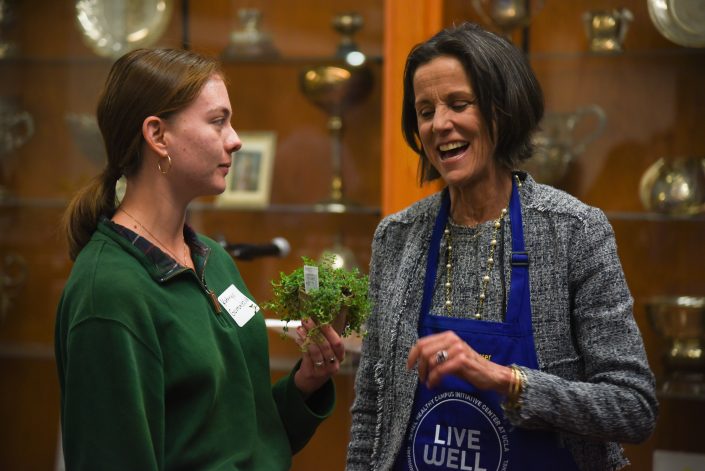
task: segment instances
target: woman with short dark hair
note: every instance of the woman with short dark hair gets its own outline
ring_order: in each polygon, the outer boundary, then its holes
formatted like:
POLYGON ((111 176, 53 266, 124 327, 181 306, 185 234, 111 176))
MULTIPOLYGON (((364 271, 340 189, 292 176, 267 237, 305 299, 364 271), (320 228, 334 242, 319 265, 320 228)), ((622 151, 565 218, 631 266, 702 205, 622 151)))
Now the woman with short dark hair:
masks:
POLYGON ((618 442, 641 442, 653 432, 657 411, 654 380, 632 310, 633 302, 620 264, 614 234, 604 213, 557 189, 536 183, 529 174, 515 170, 518 164, 532 156, 531 138, 543 115, 542 91, 524 55, 506 40, 470 23, 444 30, 411 51, 405 67, 402 125, 406 142, 419 156, 419 181, 442 179, 446 188, 382 220, 373 239, 369 286, 373 305, 357 374, 347 470, 615 470, 629 464, 618 442))

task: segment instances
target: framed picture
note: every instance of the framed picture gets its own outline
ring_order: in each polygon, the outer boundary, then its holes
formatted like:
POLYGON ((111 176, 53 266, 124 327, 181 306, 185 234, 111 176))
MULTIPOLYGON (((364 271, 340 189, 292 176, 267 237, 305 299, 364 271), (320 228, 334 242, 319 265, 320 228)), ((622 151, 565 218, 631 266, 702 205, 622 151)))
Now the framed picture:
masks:
POLYGON ((265 208, 269 203, 274 156, 276 147, 276 133, 269 131, 238 132, 242 145, 241 149, 234 153, 231 167, 226 179, 226 189, 216 200, 216 205, 237 208, 265 208))

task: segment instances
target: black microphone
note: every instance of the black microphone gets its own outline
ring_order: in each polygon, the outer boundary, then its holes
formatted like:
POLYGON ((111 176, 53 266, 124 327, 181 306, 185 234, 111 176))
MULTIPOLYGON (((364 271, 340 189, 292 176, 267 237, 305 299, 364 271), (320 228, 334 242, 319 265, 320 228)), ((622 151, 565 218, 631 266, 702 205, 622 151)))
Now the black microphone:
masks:
POLYGON ((290 244, 284 237, 277 237, 267 244, 229 244, 226 242, 221 242, 221 244, 230 255, 236 259, 241 260, 251 260, 255 258, 271 256, 278 257, 286 257, 290 252, 290 244))

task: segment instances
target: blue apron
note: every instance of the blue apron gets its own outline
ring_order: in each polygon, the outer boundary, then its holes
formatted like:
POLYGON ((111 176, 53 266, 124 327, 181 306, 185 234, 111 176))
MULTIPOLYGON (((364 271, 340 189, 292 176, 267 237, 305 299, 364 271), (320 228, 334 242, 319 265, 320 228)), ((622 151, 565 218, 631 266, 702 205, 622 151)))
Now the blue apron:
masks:
MULTIPOLYGON (((578 470, 568 450, 560 446, 556 433, 514 428, 504 416, 501 405, 504 398, 494 391, 482 391, 456 376, 446 376, 437 388, 429 389, 421 382, 417 387, 406 440, 396 460, 395 470, 440 470, 483 471, 578 470)), ((442 235, 449 215, 450 200, 447 189, 443 193, 441 207, 436 219, 429 249, 422 305, 419 322, 419 337, 451 330, 478 352, 494 362, 503 365, 515 364, 534 369, 538 367, 532 332, 528 269, 528 256, 524 247, 520 200, 516 183, 514 183, 509 208, 512 236, 511 282, 505 322, 493 322, 437 316, 430 313, 442 235)))

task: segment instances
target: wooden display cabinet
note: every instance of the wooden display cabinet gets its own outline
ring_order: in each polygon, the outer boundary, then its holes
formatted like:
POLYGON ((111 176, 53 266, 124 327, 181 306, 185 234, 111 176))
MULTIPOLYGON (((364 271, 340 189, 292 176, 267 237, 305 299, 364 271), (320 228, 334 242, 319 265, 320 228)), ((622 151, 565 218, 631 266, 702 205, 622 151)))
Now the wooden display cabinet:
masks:
MULTIPOLYGON (((238 27, 237 8, 258 7, 263 13, 262 28, 270 33, 280 53, 279 58, 224 60, 236 131, 274 131, 276 137, 270 205, 257 210, 216 206, 214 198, 202 198, 190 207, 189 222, 198 232, 233 243, 266 243, 275 237, 287 238, 292 252, 284 258, 265 258, 237 263, 245 280, 261 305, 271 294, 270 281, 300 265, 302 255, 315 258, 338 241, 351 250, 359 267, 365 272, 369 263, 371 238, 380 216, 380 188, 383 7, 374 0, 283 2, 268 1, 244 2, 225 0, 202 2, 174 0, 170 23, 154 47, 185 47, 218 57, 228 43, 231 31, 238 27), (315 204, 329 196, 331 177, 331 145, 324 112, 306 100, 299 89, 299 76, 306 67, 333 62, 340 36, 330 25, 334 15, 350 11, 361 13, 365 24, 353 38, 367 56, 373 79, 370 95, 344 113, 341 149, 345 197, 358 204, 344 213, 317 210, 315 204)), ((76 23, 74 1, 25 0, 18 2, 10 0, 11 23, 3 23, 1 39, 13 41, 19 54, 0 59, 0 96, 17 104, 33 117, 34 133, 26 144, 0 157, 3 171, 0 184, 7 190, 0 202, 0 259, 20 260, 27 276, 2 298, 7 305, 0 320, 1 421, 0 469, 55 470, 59 424, 59 391, 53 352, 54 317, 59 298, 71 266, 58 224, 70 196, 103 167, 102 148, 87 136, 74 136, 67 122, 67 114, 94 115, 98 96, 113 59, 98 56, 84 44, 76 23)), ((295 457, 295 469, 313 469, 323 453, 329 453, 333 468, 342 468, 348 432, 353 370, 349 367, 337 378, 338 408, 306 450, 295 457)), ((299 353, 292 343, 270 334, 273 379, 295 363, 299 353)), ((0 281, 20 270, 19 264, 8 264, 0 274, 0 281)))
MULTIPOLYGON (((283 259, 267 258, 238 264, 250 288, 260 302, 268 299, 271 279, 297 266, 302 255, 315 256, 341 236, 364 270, 368 267, 372 234, 380 217, 402 208, 438 187, 416 188, 416 158, 406 147, 400 133, 401 85, 404 60, 412 44, 422 41, 443 26, 465 20, 480 21, 469 0, 317 0, 196 1, 176 0, 170 24, 156 46, 185 47, 216 56, 226 47, 240 6, 262 9, 262 29, 270 33, 281 54, 279 59, 225 61, 236 131, 275 130, 277 137, 270 207, 261 210, 223 209, 206 198, 193 204, 188 220, 201 232, 233 242, 264 243, 281 235, 292 244, 292 253, 283 259), (361 207, 344 214, 315 212, 313 205, 328 195, 330 179, 330 146, 325 113, 303 98, 298 82, 301 69, 331 60, 340 37, 330 25, 333 15, 346 11, 361 12, 366 24, 354 37, 370 60, 375 83, 370 96, 346 113, 342 150, 346 195, 361 207)), ((653 295, 705 295, 704 257, 698 243, 705 227, 705 216, 674 218, 644 211, 638 199, 639 180, 646 168, 663 155, 705 155, 705 134, 696 130, 705 109, 705 50, 679 47, 662 38, 650 22, 644 0, 548 0, 529 28, 511 37, 525 48, 545 91, 547 110, 569 111, 586 104, 599 104, 607 113, 608 127, 573 163, 559 185, 587 203, 603 208, 613 224, 627 280, 635 299, 635 312, 653 369, 660 375, 662 344, 648 325, 643 302, 653 295), (580 15, 589 9, 629 8, 635 17, 627 32, 623 54, 604 56, 589 53, 580 15)), ((55 308, 71 265, 57 223, 71 194, 101 168, 100 158, 87 155, 67 128, 66 113, 91 113, 112 60, 96 56, 80 39, 72 1, 8 0, 15 13, 11 24, 3 24, 2 39, 16 42, 20 55, 0 60, 0 96, 13 100, 34 117, 35 133, 23 147, 1 156, 2 182, 11 193, 0 201, 0 258, 20 256, 27 264, 27 278, 13 290, 0 321, 0 419, 4 439, 0 447, 0 469, 54 470, 59 418, 59 395, 53 356, 53 331, 55 308)), ((635 470, 651 469, 653 451, 658 449, 704 453, 702 436, 705 419, 705 401, 663 398, 656 432, 645 444, 625 446, 635 470)), ((349 370, 336 379, 339 391, 337 410, 294 461, 294 470, 325 469, 343 469, 349 430, 349 409, 353 396, 353 376, 349 370)), ((270 338, 274 378, 298 355, 293 345, 272 334, 270 338)))

